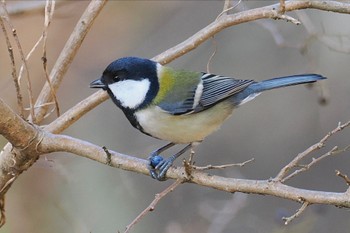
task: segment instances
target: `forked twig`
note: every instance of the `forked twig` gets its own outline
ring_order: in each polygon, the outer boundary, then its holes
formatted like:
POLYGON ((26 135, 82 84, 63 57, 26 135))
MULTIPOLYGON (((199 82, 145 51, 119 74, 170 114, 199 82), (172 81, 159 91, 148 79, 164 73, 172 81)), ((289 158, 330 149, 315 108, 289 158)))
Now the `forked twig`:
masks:
MULTIPOLYGON (((331 131, 325 136, 317 143, 311 146, 301 153, 296 156, 291 162, 281 169, 279 173, 277 175, 273 180, 283 182, 289 172, 292 168, 298 167, 299 162, 307 156, 313 152, 323 147, 328 139, 333 135, 338 132, 342 130, 350 125, 350 121, 347 122, 343 124, 339 123, 337 127, 333 130, 331 131)), ((335 150, 334 148, 329 152, 327 153, 331 153, 334 152, 337 148, 335 150)), ((329 155, 325 154, 322 158, 326 157, 329 155)))
POLYGON ((298 209, 296 213, 289 217, 284 217, 282 218, 285 224, 286 225, 287 225, 296 218, 300 216, 306 209, 310 204, 311 203, 304 201, 306 202, 303 202, 302 206, 298 209))
POLYGON ((284 178, 280 181, 283 183, 299 174, 300 173, 309 170, 312 166, 329 156, 335 155, 343 152, 347 150, 350 147, 347 147, 343 149, 338 149, 338 147, 336 146, 329 151, 321 156, 317 158, 313 158, 311 162, 306 165, 297 165, 302 167, 301 168, 295 171, 284 178))
POLYGON ((155 195, 155 199, 151 202, 149 206, 145 209, 129 224, 124 232, 124 233, 128 233, 134 225, 138 223, 147 213, 154 210, 158 202, 165 196, 171 192, 181 184, 185 181, 182 181, 184 180, 178 179, 167 188, 163 191, 162 192, 155 195))
POLYGON ((242 1, 243 0, 238 0, 238 2, 234 5, 232 7, 231 2, 231 0, 225 0, 225 1, 224 5, 223 10, 216 18, 217 21, 222 15, 224 15, 228 13, 228 11, 232 10, 238 6, 242 1))

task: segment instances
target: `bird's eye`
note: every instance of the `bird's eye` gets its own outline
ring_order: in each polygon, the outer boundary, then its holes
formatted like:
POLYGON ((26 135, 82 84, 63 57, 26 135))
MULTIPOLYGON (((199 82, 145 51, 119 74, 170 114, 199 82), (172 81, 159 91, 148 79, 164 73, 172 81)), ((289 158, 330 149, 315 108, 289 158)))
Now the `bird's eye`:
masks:
POLYGON ((120 80, 119 76, 115 76, 113 79, 115 82, 120 81, 120 80))

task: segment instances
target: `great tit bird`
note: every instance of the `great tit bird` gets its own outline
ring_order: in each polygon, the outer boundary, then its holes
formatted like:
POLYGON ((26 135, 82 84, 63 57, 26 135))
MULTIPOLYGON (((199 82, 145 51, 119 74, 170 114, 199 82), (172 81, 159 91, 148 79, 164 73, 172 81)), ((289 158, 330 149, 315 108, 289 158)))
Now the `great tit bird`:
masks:
POLYGON ((150 136, 171 142, 170 143, 154 151, 149 158, 150 175, 157 180, 164 180, 167 171, 176 158, 191 148, 191 146, 202 141, 206 137, 218 129, 231 114, 234 109, 258 96, 262 92, 271 89, 300 84, 311 83, 326 78, 317 74, 304 74, 275 78, 259 82, 252 80, 244 80, 201 72, 196 72, 181 70, 176 70, 148 59, 133 57, 125 57, 113 61, 104 71, 101 78, 91 82, 90 88, 101 88, 107 92, 112 100, 123 112, 133 127, 150 136), (184 148, 167 159, 163 159, 160 154, 176 144, 187 144, 184 148))

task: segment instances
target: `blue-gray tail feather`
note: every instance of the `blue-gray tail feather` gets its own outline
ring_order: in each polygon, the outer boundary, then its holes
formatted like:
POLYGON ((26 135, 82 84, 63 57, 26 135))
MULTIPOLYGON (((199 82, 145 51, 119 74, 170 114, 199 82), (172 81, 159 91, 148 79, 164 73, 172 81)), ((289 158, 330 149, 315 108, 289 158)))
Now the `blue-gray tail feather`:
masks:
POLYGON ((262 92, 263 91, 272 89, 277 88, 294 85, 309 83, 315 82, 319 80, 325 79, 326 78, 322 76, 317 74, 304 74, 300 75, 296 75, 283 77, 275 78, 258 82, 251 84, 248 88, 254 93, 262 92))
POLYGON ((245 89, 239 93, 236 94, 231 97, 231 100, 234 105, 240 105, 252 99, 260 93, 264 91, 273 89, 283 87, 301 84, 312 83, 326 78, 320 75, 316 74, 303 74, 301 75, 297 75, 275 78, 271 79, 262 81, 260 82, 255 82, 250 85, 245 89))

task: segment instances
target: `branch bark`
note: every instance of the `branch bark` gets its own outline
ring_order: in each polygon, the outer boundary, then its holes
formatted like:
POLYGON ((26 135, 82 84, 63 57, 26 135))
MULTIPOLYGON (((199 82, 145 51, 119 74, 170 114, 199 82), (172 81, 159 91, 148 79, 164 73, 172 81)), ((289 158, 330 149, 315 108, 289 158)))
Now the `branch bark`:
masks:
MULTIPOLYGON (((338 193, 334 192, 314 191, 292 187, 284 184, 278 181, 268 180, 259 180, 239 179, 222 177, 199 171, 193 170, 189 181, 184 167, 171 167, 167 173, 167 178, 185 180, 188 182, 215 189, 231 193, 236 192, 240 192, 256 194, 270 195, 299 202, 307 202, 311 204, 324 204, 350 208, 350 201, 349 203, 350 194, 347 192, 338 193)), ((149 175, 149 171, 147 166, 148 160, 141 159, 111 151, 108 151, 112 154, 110 162, 105 152, 101 147, 67 136, 50 134, 48 137, 44 137, 39 147, 43 152, 63 151, 73 153, 121 169, 140 173, 145 175, 149 175)))
POLYGON ((36 147, 40 141, 41 137, 41 130, 35 126, 25 121, 0 99, 0 110, 1 114, 0 121, 0 134, 4 136, 11 144, 10 153, 6 156, 0 156, 0 197, 3 197, 13 180, 21 173, 32 165, 38 158, 40 154, 36 147))

